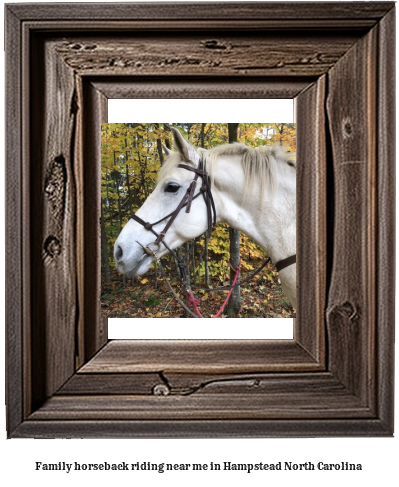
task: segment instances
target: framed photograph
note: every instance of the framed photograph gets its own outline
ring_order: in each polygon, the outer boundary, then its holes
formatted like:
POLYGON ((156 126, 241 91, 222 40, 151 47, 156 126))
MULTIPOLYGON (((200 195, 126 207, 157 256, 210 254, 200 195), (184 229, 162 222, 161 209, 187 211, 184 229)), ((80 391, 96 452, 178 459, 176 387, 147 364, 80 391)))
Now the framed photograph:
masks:
POLYGON ((108 322, 108 338, 181 339, 292 339, 296 289, 296 129, 294 119, 293 100, 223 99, 199 99, 129 100, 109 100, 109 122, 101 125, 101 313, 108 322), (136 120, 166 119, 172 114, 179 120, 194 112, 199 120, 210 113, 222 114, 225 121, 244 113, 246 120, 256 119, 261 112, 271 120, 286 120, 278 123, 216 123, 186 123, 132 122, 132 113, 136 120), (210 318, 231 318, 217 324, 210 318), (188 162, 181 148, 192 153, 188 162), (192 318, 204 318, 193 324, 192 318))
POLYGON ((6 6, 6 133, 7 417, 9 438, 42 438, 348 436, 393 436, 394 305, 394 181, 395 167, 394 64, 395 7, 393 2, 281 3, 234 3, 177 5, 173 3, 131 4, 10 4, 6 6), (100 214, 101 123, 107 122, 108 99, 129 99, 247 99, 292 98, 295 104, 297 139, 297 310, 293 340, 108 340, 107 325, 100 312, 100 214))

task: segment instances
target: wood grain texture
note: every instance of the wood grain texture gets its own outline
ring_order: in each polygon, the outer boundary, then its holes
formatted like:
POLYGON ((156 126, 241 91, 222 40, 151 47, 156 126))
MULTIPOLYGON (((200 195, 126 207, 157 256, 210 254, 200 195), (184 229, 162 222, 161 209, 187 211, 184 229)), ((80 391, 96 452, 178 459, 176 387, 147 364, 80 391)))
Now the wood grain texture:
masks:
POLYGON ((154 387, 165 384, 161 374, 150 374, 146 373, 140 374, 121 374, 117 373, 105 374, 89 374, 77 373, 57 392, 61 395, 102 395, 149 395, 153 394, 154 387))
POLYGON ((33 47, 38 66, 32 72, 31 100, 32 112, 31 139, 31 157, 36 169, 31 172, 32 181, 31 210, 31 224, 34 229, 31 246, 32 256, 32 343, 32 374, 33 394, 32 403, 37 404, 53 394, 75 370, 75 329, 78 312, 76 298, 76 247, 75 230, 76 198, 74 178, 74 157, 73 150, 76 131, 76 101, 75 80, 70 68, 63 63, 52 49, 46 49, 39 40, 33 47), (57 81, 47 85, 45 90, 42 79, 57 81), (42 63, 43 55, 47 62, 42 63), (44 107, 54 107, 50 110, 44 107))
POLYGON ((6 9, 6 27, 5 48, 8 54, 5 66, 6 71, 9 75, 6 80, 6 87, 7 95, 5 109, 5 118, 10 126, 16 128, 8 136, 6 140, 5 153, 6 161, 12 161, 13 164, 7 164, 5 176, 6 186, 5 204, 6 218, 7 223, 14 222, 14 224, 6 226, 6 243, 5 274, 7 279, 6 294, 6 337, 7 359, 6 364, 7 372, 6 395, 8 404, 7 411, 7 419, 8 427, 12 430, 22 421, 24 413, 24 364, 20 361, 23 354, 24 327, 26 316, 24 316, 27 295, 24 283, 27 277, 24 271, 30 271, 26 259, 26 247, 29 240, 24 241, 24 226, 28 219, 23 199, 24 191, 24 171, 27 166, 23 166, 22 127, 22 120, 21 116, 23 100, 21 96, 22 65, 11 61, 14 57, 18 58, 22 44, 19 19, 10 11, 6 9))
POLYGON ((375 176, 375 95, 376 91, 375 72, 375 51, 376 33, 373 29, 353 47, 328 73, 329 87, 327 109, 332 150, 332 168, 334 180, 334 200, 333 261, 328 303, 327 321, 330 349, 329 359, 330 367, 350 390, 368 403, 373 392, 374 374, 369 361, 374 352, 375 326, 374 284, 375 280, 375 176))
POLYGON ((180 438, 245 438, 284 437, 293 438, 302 437, 309 438, 322 436, 327 437, 376 437, 389 435, 390 431, 382 426, 380 421, 376 419, 357 420, 340 418, 336 419, 297 419, 281 420, 271 419, 256 420, 250 419, 233 421, 220 420, 196 421, 191 418, 187 420, 130 420, 118 420, 114 419, 109 421, 75 420, 62 421, 58 420, 25 421, 15 433, 14 438, 180 438))
POLYGON ((302 6, 284 2, 274 2, 272 6, 266 2, 248 2, 238 3, 228 2, 218 3, 212 2, 186 3, 184 8, 172 2, 164 2, 144 5, 137 3, 121 4, 85 4, 81 5, 67 4, 37 4, 33 8, 27 4, 15 5, 7 6, 20 20, 53 20, 68 19, 73 21, 84 20, 90 20, 94 22, 102 20, 122 20, 138 18, 142 20, 169 20, 185 22, 191 19, 215 20, 251 20, 268 19, 276 21, 293 20, 306 26, 307 22, 325 20, 331 21, 336 20, 341 22, 350 21, 363 25, 367 20, 371 20, 375 23, 393 8, 393 2, 379 2, 375 4, 368 2, 356 2, 355 6, 348 2, 332 2, 320 4, 302 2, 302 6))
POLYGON ((174 372, 211 373, 256 372, 282 370, 316 370, 321 367, 312 356, 294 341, 253 340, 130 340, 112 340, 97 353, 95 357, 79 370, 83 373, 103 373, 112 372, 127 373, 150 372, 174 372))
POLYGON ((333 31, 340 35, 351 34, 364 34, 377 23, 379 19, 373 18, 354 18, 350 19, 340 18, 321 18, 317 20, 303 18, 298 16, 294 18, 286 18, 274 19, 270 18, 241 20, 226 18, 217 20, 213 19, 202 20, 202 18, 182 20, 183 19, 165 20, 150 19, 144 20, 135 18, 125 19, 117 19, 97 20, 91 19, 75 20, 31 20, 24 22, 28 29, 41 29, 49 32, 54 31, 75 31, 77 35, 81 32, 94 33, 101 31, 111 32, 116 34, 136 32, 184 32, 197 33, 205 31, 210 34, 219 33, 233 33, 238 30, 245 33, 270 32, 280 32, 285 31, 322 33, 326 31, 333 31))
POLYGON ((395 282, 395 198, 391 196, 395 194, 395 145, 391 142, 396 138, 395 121, 395 38, 395 11, 391 10, 380 22, 378 31, 380 47, 378 62, 378 75, 377 82, 379 88, 377 102, 377 163, 376 171, 377 189, 377 213, 376 230, 377 236, 376 249, 377 253, 376 264, 376 280, 378 284, 376 300, 376 318, 378 327, 376 331, 377 346, 375 354, 379 357, 383 356, 387 359, 382 361, 377 371, 377 384, 378 390, 377 405, 379 416, 389 429, 393 430, 394 426, 394 358, 395 336, 395 286, 390 284, 395 282))
MULTIPOLYGON (((203 394, 229 394, 233 396, 242 393, 257 395, 261 396, 266 394, 273 396, 275 401, 284 396, 285 407, 293 402, 287 400, 286 396, 287 390, 299 395, 304 389, 309 393, 308 400, 313 392, 331 394, 346 394, 345 387, 331 374, 327 372, 314 373, 304 372, 282 373, 248 373, 218 374, 195 372, 196 373, 163 371, 158 373, 86 373, 81 371, 76 374, 57 392, 57 396, 70 395, 112 395, 131 396, 154 395, 173 395, 186 396, 198 393, 203 394), (161 385, 165 387, 156 389, 161 385)), ((326 398, 326 406, 330 400, 326 398)))
POLYGON ((109 420, 54 420, 26 421, 15 431, 14 438, 236 438, 295 437, 377 437, 391 435, 391 430, 383 427, 378 419, 369 419, 357 420, 341 418, 335 419, 298 419, 294 418, 281 420, 271 419, 255 420, 251 419, 231 421, 225 420, 194 420, 194 418, 174 420, 169 419, 165 420, 123 420, 115 419, 109 420))
POLYGON ((297 311, 297 320, 301 325, 294 328, 294 338, 322 364, 326 358, 326 343, 324 315, 326 306, 327 260, 327 245, 328 239, 326 222, 327 216, 326 147, 325 125, 326 77, 322 76, 296 98, 297 124, 297 250, 298 257, 297 268, 298 283, 297 290, 297 298, 300 305, 297 311), (309 133, 309 126, 317 128, 309 133))
POLYGON ((244 92, 249 99, 288 98, 295 98, 310 85, 311 79, 291 78, 293 79, 281 78, 272 79, 261 77, 262 78, 243 79, 237 84, 237 80, 225 77, 219 78, 186 78, 176 77, 165 80, 158 77, 149 77, 132 76, 114 79, 92 77, 92 85, 108 99, 120 98, 133 99, 147 98, 151 99, 166 98, 178 99, 183 98, 191 99, 200 98, 220 98, 222 89, 224 98, 234 99, 243 97, 244 92))
POLYGON ((107 98, 90 83, 84 83, 83 94, 84 107, 82 125, 85 141, 82 162, 84 195, 80 201, 84 208, 83 215, 83 224, 81 238, 84 263, 84 288, 82 305, 84 309, 81 333, 84 337, 84 343, 83 364, 108 341, 107 322, 101 318, 100 308, 101 270, 100 202, 101 198, 101 123, 107 121, 107 98))
POLYGON ((335 390, 328 394, 324 391, 319 394, 315 392, 287 393, 276 396, 269 394, 256 394, 234 391, 236 399, 232 402, 230 394, 197 394, 189 396, 122 396, 101 395, 97 396, 55 396, 50 399, 38 410, 29 417, 30 421, 51 420, 163 420, 181 420, 194 419, 198 421, 223 419, 233 421, 246 419, 255 421, 259 419, 286 419, 299 418, 314 419, 314 409, 318 410, 317 419, 346 419, 351 418, 364 419, 373 417, 372 411, 360 405, 358 399, 348 394, 339 394, 335 390), (295 406, 291 399, 295 398, 295 406))
POLYGON ((155 69, 158 76, 229 76, 242 77, 265 76, 290 77, 295 71, 295 76, 318 76, 326 72, 356 41, 358 35, 350 33, 337 37, 328 33, 310 36, 304 34, 275 36, 269 33, 252 33, 233 35, 176 35, 172 33, 150 37, 148 33, 125 36, 120 36, 115 40, 95 36, 82 38, 78 37, 62 42, 57 41, 55 48, 66 64, 83 75, 98 76, 117 75, 144 76, 153 75, 155 69))
POLYGON ((329 373, 302 373, 288 374, 281 373, 263 375, 210 376, 195 389, 185 389, 186 374, 130 374, 129 379, 124 381, 128 387, 121 392, 122 382, 121 374, 79 374, 74 378, 39 410, 29 418, 34 421, 59 418, 72 420, 81 419, 170 419, 182 419, 194 417, 200 420, 211 420, 224 418, 229 420, 270 418, 279 419, 297 417, 318 419, 343 417, 373 418, 373 410, 361 406, 359 399, 348 392, 339 380, 329 373), (161 382, 170 392, 159 396, 156 392, 161 382), (83 392, 83 383, 89 381, 90 377, 95 380, 83 392), (154 387, 149 391, 145 388, 152 383, 154 387))

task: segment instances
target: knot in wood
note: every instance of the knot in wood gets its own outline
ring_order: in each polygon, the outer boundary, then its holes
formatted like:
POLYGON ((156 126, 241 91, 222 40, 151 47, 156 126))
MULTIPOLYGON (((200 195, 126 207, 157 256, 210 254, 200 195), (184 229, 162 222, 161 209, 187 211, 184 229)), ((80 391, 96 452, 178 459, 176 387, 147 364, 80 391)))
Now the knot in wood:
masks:
POLYGON ((202 42, 202 45, 207 49, 222 50, 226 50, 227 48, 228 47, 223 44, 221 44, 218 40, 214 39, 210 40, 206 40, 202 42))
POLYGON ((355 305, 348 301, 347 301, 342 304, 339 307, 340 312, 348 319, 351 321, 355 320, 358 316, 358 311, 355 305))
POLYGON ((162 396, 166 396, 170 394, 170 389, 167 385, 162 383, 163 384, 158 384, 154 386, 152 390, 153 394, 153 395, 162 396))
POLYGON ((45 193, 46 191, 46 193, 50 200, 51 199, 56 190, 56 186, 53 180, 51 180, 46 182, 45 193))
POLYGON ((44 188, 45 193, 52 207, 53 213, 57 215, 63 213, 65 187, 66 183, 66 174, 65 159, 63 155, 58 155, 52 162, 49 167, 44 188))
POLYGON ((353 126, 350 120, 346 119, 345 119, 343 123, 343 136, 347 138, 352 136, 353 132, 353 126))
POLYGON ((46 240, 44 244, 44 250, 47 256, 48 256, 52 258, 60 254, 61 252, 61 244, 59 240, 54 236, 49 236, 46 240))
POLYGON ((97 47, 97 45, 95 44, 88 44, 84 46, 84 50, 86 50, 87 52, 87 50, 91 51, 96 49, 97 47))

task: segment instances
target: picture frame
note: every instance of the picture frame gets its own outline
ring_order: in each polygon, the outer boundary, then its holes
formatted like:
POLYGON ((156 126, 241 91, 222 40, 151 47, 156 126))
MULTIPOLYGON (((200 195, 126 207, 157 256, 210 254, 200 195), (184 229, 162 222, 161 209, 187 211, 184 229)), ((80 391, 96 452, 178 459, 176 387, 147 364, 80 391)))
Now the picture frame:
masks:
POLYGON ((395 11, 394 2, 284 3, 257 3, 205 3, 174 4, 10 4, 6 6, 6 211, 7 429, 9 438, 228 437, 317 436, 393 436, 394 305, 394 181, 395 165, 394 62, 395 11), (108 341, 106 325, 100 318, 100 214, 99 199, 100 124, 107 121, 108 98, 165 98, 295 98, 297 119, 298 250, 298 308, 293 341, 182 341, 176 340, 108 341))

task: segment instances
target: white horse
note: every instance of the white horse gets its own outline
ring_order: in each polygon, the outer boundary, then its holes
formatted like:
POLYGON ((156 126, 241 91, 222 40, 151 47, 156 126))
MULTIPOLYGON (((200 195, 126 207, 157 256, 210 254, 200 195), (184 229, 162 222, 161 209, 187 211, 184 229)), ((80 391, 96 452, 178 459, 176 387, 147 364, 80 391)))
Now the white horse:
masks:
MULTIPOLYGON (((217 222, 226 222, 232 227, 247 234, 265 250, 274 263, 280 262, 296 253, 296 163, 285 150, 279 147, 262 146, 254 149, 239 143, 221 146, 208 150, 192 147, 181 135, 177 129, 172 129, 177 152, 170 152, 160 171, 156 187, 136 214, 143 222, 157 222, 174 211, 179 204, 196 174, 178 165, 183 164, 196 169, 201 159, 211 180, 211 190, 216 210, 217 222)), ((115 243, 114 252, 118 270, 132 277, 146 273, 154 259, 150 252, 145 252, 145 248, 154 242, 154 234, 132 218, 122 230, 115 243)), ((204 198, 198 197, 193 200, 189 214, 183 209, 179 212, 166 234, 163 241, 172 250, 204 233, 208 226, 207 210, 204 198)), ((282 269, 279 274, 283 290, 292 305, 296 308, 296 263, 282 269)), ((159 234, 165 227, 167 219, 155 225, 152 229, 159 234)), ((161 242, 157 254, 160 258, 169 251, 161 242)), ((201 176, 194 194, 200 191, 201 176)))

